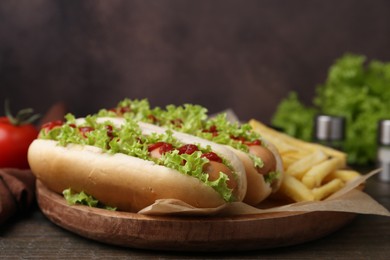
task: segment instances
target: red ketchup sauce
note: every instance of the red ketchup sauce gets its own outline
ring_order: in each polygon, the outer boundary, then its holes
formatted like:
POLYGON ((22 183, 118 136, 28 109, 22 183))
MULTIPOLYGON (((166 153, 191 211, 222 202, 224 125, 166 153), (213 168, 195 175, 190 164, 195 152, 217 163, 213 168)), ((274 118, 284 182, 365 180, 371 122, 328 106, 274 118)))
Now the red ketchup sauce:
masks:
POLYGON ((172 144, 164 142, 159 142, 152 144, 148 146, 148 151, 150 152, 156 149, 159 149, 160 154, 164 154, 165 153, 173 150, 173 148, 172 144))

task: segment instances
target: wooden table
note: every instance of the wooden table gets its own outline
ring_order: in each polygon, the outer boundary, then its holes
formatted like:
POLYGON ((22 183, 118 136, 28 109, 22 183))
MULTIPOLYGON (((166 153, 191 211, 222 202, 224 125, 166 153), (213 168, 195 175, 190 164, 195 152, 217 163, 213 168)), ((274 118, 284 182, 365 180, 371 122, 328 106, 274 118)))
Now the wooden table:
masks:
MULTIPOLYGON (((50 259, 67 259, 71 258, 86 259, 122 259, 129 258, 133 259, 158 258, 180 259, 187 258, 243 258, 314 259, 333 259, 337 258, 350 259, 390 259, 390 218, 370 215, 359 215, 350 223, 336 232, 323 238, 308 243, 282 248, 263 250, 240 252, 212 253, 168 252, 123 248, 104 244, 86 239, 63 229, 50 222, 35 205, 30 215, 13 219, 0 229, 0 259, 17 259, 21 258, 50 259)), ((387 208, 390 209, 390 184, 381 183, 373 178, 367 182, 366 192, 387 208)))

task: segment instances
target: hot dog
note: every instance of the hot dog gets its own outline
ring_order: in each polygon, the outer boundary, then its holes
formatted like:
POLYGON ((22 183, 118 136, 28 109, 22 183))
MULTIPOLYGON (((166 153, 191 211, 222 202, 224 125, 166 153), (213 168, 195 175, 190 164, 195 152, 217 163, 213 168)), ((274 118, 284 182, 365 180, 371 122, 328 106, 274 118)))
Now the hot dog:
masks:
POLYGON ((258 134, 254 132, 248 124, 244 124, 232 123, 227 120, 226 114, 222 113, 213 118, 209 118, 207 114, 207 109, 201 106, 188 104, 181 106, 168 105, 165 109, 158 107, 152 109, 146 99, 140 100, 123 99, 114 109, 102 109, 96 114, 101 117, 124 118, 129 117, 141 121, 197 136, 228 147, 240 158, 244 165, 248 182, 247 188, 247 192, 243 201, 251 205, 257 205, 271 194, 275 192, 279 189, 283 176, 283 171, 282 160, 275 146, 265 140, 258 134))
POLYGON ((195 207, 204 208, 215 207, 234 201, 242 201, 246 192, 246 177, 242 163, 232 152, 220 145, 189 135, 182 134, 178 135, 173 131, 154 126, 150 128, 142 126, 131 119, 123 120, 119 123, 114 123, 115 119, 110 120, 89 116, 85 118, 75 119, 73 115, 67 114, 65 122, 52 122, 43 126, 39 136, 30 146, 28 154, 29 163, 32 171, 39 180, 52 191, 60 193, 69 188, 76 192, 84 192, 106 205, 125 211, 136 212, 152 204, 158 199, 172 198, 181 200, 195 207))

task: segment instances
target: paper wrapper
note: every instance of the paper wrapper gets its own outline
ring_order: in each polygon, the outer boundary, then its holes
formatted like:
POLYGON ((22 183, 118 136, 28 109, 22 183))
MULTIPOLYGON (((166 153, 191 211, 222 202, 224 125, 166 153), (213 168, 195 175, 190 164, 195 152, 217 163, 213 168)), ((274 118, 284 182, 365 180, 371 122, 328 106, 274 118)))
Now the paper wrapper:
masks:
POLYGON ((187 204, 180 200, 168 199, 157 200, 155 203, 145 208, 138 212, 139 214, 152 215, 164 215, 187 216, 230 216, 254 214, 274 213, 279 212, 294 212, 333 211, 354 213, 359 214, 369 214, 385 216, 390 216, 390 212, 362 190, 366 180, 379 172, 379 170, 375 170, 350 182, 343 188, 326 199, 321 201, 305 202, 292 203, 280 206, 268 207, 264 205, 269 205, 269 201, 265 201, 264 203, 260 203, 259 207, 254 207, 244 203, 240 202, 229 203, 216 208, 197 208, 187 204))

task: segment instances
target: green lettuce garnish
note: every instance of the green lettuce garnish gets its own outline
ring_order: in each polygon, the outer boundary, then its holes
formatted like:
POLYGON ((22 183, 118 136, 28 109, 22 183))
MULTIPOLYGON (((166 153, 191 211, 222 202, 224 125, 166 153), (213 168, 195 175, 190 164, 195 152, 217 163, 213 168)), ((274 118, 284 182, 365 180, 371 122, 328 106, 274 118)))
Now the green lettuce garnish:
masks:
POLYGON ((223 197, 225 201, 232 201, 234 197, 231 192, 227 192, 229 191, 229 188, 227 186, 228 176, 220 172, 219 178, 214 181, 212 181, 206 180, 206 184, 207 184, 215 189, 223 197))
POLYGON ((203 167, 209 162, 209 160, 201 157, 202 152, 198 151, 191 154, 185 154, 179 155, 177 149, 175 152, 169 153, 164 154, 162 158, 166 166, 177 170, 185 174, 193 176, 201 180, 209 186, 213 188, 222 195, 225 201, 233 201, 234 197, 230 190, 227 186, 228 176, 220 172, 220 175, 218 179, 214 181, 208 181, 208 175, 202 171, 203 167), (182 163, 184 159, 187 162, 183 165, 182 163))
POLYGON ((264 178, 265 182, 271 184, 275 181, 280 178, 280 172, 278 171, 275 171, 271 172, 265 175, 264 178))
POLYGON ((255 168, 257 167, 262 168, 264 165, 264 163, 261 158, 258 157, 252 154, 249 154, 249 156, 253 162, 255 168))
MULTIPOLYGON (((132 119, 155 124, 169 128, 177 131, 186 133, 200 137, 220 144, 227 145, 244 152, 249 153, 248 145, 240 141, 243 139, 248 142, 252 142, 256 140, 261 140, 261 135, 254 131, 249 124, 245 124, 233 123, 228 120, 226 113, 218 113, 214 118, 209 118, 207 109, 199 105, 185 104, 182 106, 169 105, 164 108, 156 107, 150 110, 150 104, 145 101, 145 106, 142 114, 135 108, 139 106, 139 100, 125 99, 119 103, 117 109, 121 107, 130 107, 134 106, 134 110, 121 116, 132 119), (216 128, 219 133, 213 136, 213 133, 207 130, 211 128, 216 128)), ((264 163, 259 157, 249 154, 249 155, 255 167, 263 167, 264 163)), ((97 116, 108 116, 100 111, 97 116)))
POLYGON ((180 129, 180 131, 187 133, 195 133, 197 130, 202 128, 204 122, 207 118, 207 109, 199 105, 184 104, 183 106, 168 105, 165 110, 158 108, 158 107, 153 110, 153 114, 158 120, 158 124, 164 126, 169 126, 176 130, 180 129))
POLYGON ((213 141, 217 143, 231 146, 237 149, 247 153, 249 151, 248 146, 239 141, 231 137, 244 138, 246 141, 251 142, 257 140, 261 140, 261 137, 258 133, 254 132, 249 124, 230 123, 227 119, 225 113, 220 113, 213 118, 206 121, 205 124, 204 129, 209 129, 214 126, 215 126, 218 131, 218 135, 214 136, 210 133, 202 131, 202 129, 198 129, 196 135, 209 140, 213 141))
POLYGON ((63 191, 63 193, 64 197, 70 206, 71 205, 77 205, 75 204, 85 205, 91 207, 96 207, 115 211, 117 207, 112 207, 101 204, 100 202, 91 196, 82 191, 80 192, 75 192, 71 189, 69 188, 63 191))
POLYGON ((146 118, 147 118, 147 116, 151 114, 151 110, 150 108, 149 101, 146 99, 137 99, 131 100, 127 98, 118 103, 116 108, 110 109, 112 110, 102 109, 96 114, 100 117, 114 117, 119 115, 131 117, 135 119, 136 120, 142 120, 146 118))
POLYGON ((279 104, 272 120, 273 125, 281 128, 289 134, 295 137, 305 140, 312 140, 313 134, 313 123, 315 115, 319 113, 345 117, 346 119, 346 137, 342 147, 348 156, 348 163, 362 165, 376 162, 377 142, 377 129, 378 121, 385 118, 389 118, 390 114, 390 93, 389 89, 390 83, 390 62, 383 62, 376 60, 368 61, 366 57, 362 55, 352 54, 347 53, 335 61, 333 65, 329 68, 327 78, 324 83, 316 86, 316 94, 313 100, 312 104, 305 105, 298 98, 297 94, 291 94, 279 104))
POLYGON ((283 132, 289 135, 294 136, 306 141, 312 141, 313 134, 314 118, 317 113, 318 113, 317 109, 312 108, 301 103, 296 92, 290 92, 288 96, 279 104, 275 113, 273 116, 272 121, 273 126, 281 128, 283 132))

